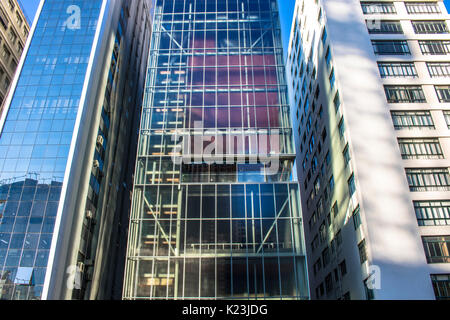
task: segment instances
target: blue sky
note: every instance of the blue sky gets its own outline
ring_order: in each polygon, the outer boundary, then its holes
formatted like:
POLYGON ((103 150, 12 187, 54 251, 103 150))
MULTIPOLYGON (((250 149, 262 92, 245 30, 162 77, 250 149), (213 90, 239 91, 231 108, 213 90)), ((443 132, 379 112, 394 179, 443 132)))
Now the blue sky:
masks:
MULTIPOLYGON (((287 47, 292 19, 295 1, 296 0, 278 0, 282 27, 283 35, 283 42, 285 47, 287 47)), ((25 11, 27 16, 31 19, 33 19, 40 1, 41 0, 20 0, 25 11)), ((450 0, 443 0, 448 9, 450 12, 450 0)))

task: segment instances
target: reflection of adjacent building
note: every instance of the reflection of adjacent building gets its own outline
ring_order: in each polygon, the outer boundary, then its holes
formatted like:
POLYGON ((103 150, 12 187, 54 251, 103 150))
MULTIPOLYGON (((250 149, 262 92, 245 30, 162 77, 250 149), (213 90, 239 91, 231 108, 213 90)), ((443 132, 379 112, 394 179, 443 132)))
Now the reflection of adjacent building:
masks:
POLYGON ((450 232, 449 197, 450 177, 449 102, 450 92, 449 17, 443 1, 397 1, 297 0, 291 34, 288 64, 292 111, 295 124, 295 137, 298 150, 297 165, 301 188, 307 246, 311 295, 312 299, 375 299, 379 300, 404 299, 448 299, 450 294, 449 236, 450 232))
POLYGON ((167 1, 157 0, 138 151, 130 225, 123 299, 307 299, 308 295, 298 184, 292 181, 292 165, 295 155, 293 148, 277 7, 275 0, 247 1, 238 0, 230 1, 167 1), (264 165, 264 156, 270 156, 273 163, 264 165))
POLYGON ((1 181, 0 192, 0 239, 0 257, 2 286, 1 299, 16 299, 27 300, 36 298, 35 293, 39 295, 45 274, 45 269, 50 249, 53 228, 55 221, 57 202, 61 189, 61 178, 43 179, 37 174, 30 174, 25 177, 12 178, 1 181))
POLYGON ((82 0, 74 2, 70 0, 44 0, 40 4, 20 66, 20 75, 6 101, 4 114, 0 121, 0 246, 0 275, 10 272, 3 287, 13 286, 3 299, 108 299, 121 297, 124 257, 132 181, 133 167, 126 164, 134 163, 137 146, 137 129, 139 121, 139 105, 143 94, 151 26, 151 1, 82 0), (15 177, 24 177, 11 181, 15 177))
POLYGON ((29 27, 27 19, 22 10, 19 1, 15 0, 6 0, 0 2, 0 116, 3 109, 3 105, 5 101, 14 76, 29 33, 29 27))

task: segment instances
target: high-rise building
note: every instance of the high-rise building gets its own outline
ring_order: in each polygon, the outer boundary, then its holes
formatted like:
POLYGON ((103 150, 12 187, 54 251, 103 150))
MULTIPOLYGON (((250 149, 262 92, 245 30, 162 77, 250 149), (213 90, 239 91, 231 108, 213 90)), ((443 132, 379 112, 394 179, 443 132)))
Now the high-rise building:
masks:
POLYGON ((8 96, 0 123, 0 299, 98 299, 121 298, 128 217, 137 144, 141 104, 144 88, 151 27, 152 1, 112 0, 42 0, 40 5, 8 96))
POLYGON ((27 19, 22 10, 18 0, 7 0, 3 1, 0 1, 0 116, 1 116, 4 103, 6 97, 23 51, 29 32, 29 25, 27 19))
POLYGON ((277 0, 157 0, 156 4, 140 132, 130 224, 123 299, 305 299, 309 297, 298 185, 291 171, 295 157, 288 101, 277 0))
POLYGON ((449 173, 450 159, 450 51, 449 17, 442 1, 297 0, 289 47, 288 68, 292 110, 295 126, 295 141, 298 148, 297 165, 301 188, 312 299, 448 299, 450 295, 450 177, 449 173))

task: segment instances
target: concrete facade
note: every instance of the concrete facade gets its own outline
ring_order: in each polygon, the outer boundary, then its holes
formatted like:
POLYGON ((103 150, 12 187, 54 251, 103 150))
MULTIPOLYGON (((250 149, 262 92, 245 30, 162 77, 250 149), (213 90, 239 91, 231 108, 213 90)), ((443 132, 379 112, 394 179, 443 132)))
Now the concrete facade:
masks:
POLYGON ((297 165, 302 194, 302 204, 305 220, 311 295, 313 299, 426 299, 445 298, 435 296, 431 275, 447 275, 450 271, 447 240, 450 233, 448 210, 445 200, 449 200, 448 177, 450 138, 444 112, 449 109, 448 99, 438 99, 438 89, 446 90, 450 80, 448 74, 433 75, 427 70, 436 65, 426 65, 431 62, 448 62, 450 57, 445 48, 449 39, 447 11, 442 1, 423 1, 419 4, 408 1, 386 1, 368 2, 353 0, 296 1, 287 65, 297 150, 297 165), (431 264, 432 257, 426 257, 422 236, 438 236, 440 257, 431 264), (418 219, 427 200, 435 207, 434 218, 418 219), (417 153, 405 148, 408 143, 429 147, 432 143, 438 149, 417 153), (415 120, 404 126, 400 126, 397 119, 408 116, 415 120), (433 48, 434 44, 445 49, 439 55, 433 48), (419 125, 414 121, 423 116, 426 120, 419 125), (371 42, 394 40, 399 42, 371 42))

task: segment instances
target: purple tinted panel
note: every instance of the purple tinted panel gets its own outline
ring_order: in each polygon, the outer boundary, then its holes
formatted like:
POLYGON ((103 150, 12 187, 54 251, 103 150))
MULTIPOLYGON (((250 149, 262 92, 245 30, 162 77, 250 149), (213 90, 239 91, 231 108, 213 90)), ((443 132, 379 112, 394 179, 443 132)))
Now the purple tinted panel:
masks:
POLYGON ((230 93, 230 105, 233 106, 240 106, 242 105, 241 98, 241 93, 230 93))
POLYGON ((217 65, 220 66, 227 66, 228 64, 228 56, 217 56, 217 65))
POLYGON ((255 95, 255 105, 258 106, 267 106, 267 100, 266 93, 264 92, 256 92, 255 95))
POLYGON ((203 85, 203 69, 200 69, 196 68, 198 69, 193 69, 193 78, 192 85, 201 86, 203 85))
POLYGON ((195 127, 194 124, 198 121, 203 122, 203 114, 202 116, 203 111, 202 108, 191 108, 190 126, 190 128, 194 128, 195 127))
POLYGON ((246 85, 253 85, 253 81, 252 70, 249 68, 244 68, 246 69, 242 69, 241 78, 242 76, 242 83, 246 85))
POLYGON ((245 107, 244 110, 244 127, 248 127, 252 128, 256 127, 255 111, 255 107, 245 107))
POLYGON ((216 69, 214 68, 206 68, 205 73, 205 85, 211 86, 212 85, 216 85, 216 69))
POLYGON ((194 106, 202 106, 203 104, 203 93, 192 93, 191 101, 191 105, 194 106))
POLYGON ((241 84, 240 69, 239 67, 230 67, 229 70, 229 84, 232 85, 239 85, 241 84))
POLYGON ((267 93, 268 97, 268 105, 277 105, 279 104, 278 93, 276 92, 269 92, 267 93))
POLYGON ((242 127, 242 108, 240 107, 236 108, 230 108, 230 127, 242 127))
POLYGON ((228 69, 224 68, 219 68, 218 71, 218 85, 228 85, 228 69))
POLYGON ((252 92, 248 93, 246 93, 245 96, 246 102, 245 104, 250 106, 254 106, 255 105, 254 102, 254 93, 252 92), (248 100, 248 105, 247 103, 248 100))
POLYGON ((260 128, 265 128, 269 127, 269 122, 268 118, 267 109, 266 107, 259 107, 257 108, 256 109, 256 117, 257 127, 260 128))
POLYGON ((204 32, 195 32, 193 44, 194 49, 195 48, 204 48, 204 32))
POLYGON ((265 56, 259 55, 254 55, 253 58, 253 65, 256 66, 262 66, 264 65, 264 61, 263 57, 265 56))
POLYGON ((264 57, 264 61, 265 61, 264 65, 268 66, 269 65, 275 65, 275 56, 273 55, 265 55, 264 57))
POLYGON ((214 56, 206 56, 205 59, 205 66, 210 67, 215 67, 216 65, 216 57, 214 56))
POLYGON ((236 66, 240 65, 240 59, 239 57, 241 56, 231 55, 229 57, 229 65, 232 66, 236 66))
POLYGON ((217 109, 217 127, 220 128, 228 127, 229 125, 229 108, 225 107, 223 107, 217 109))
POLYGON ((217 97, 218 99, 217 105, 218 104, 220 106, 228 106, 228 93, 218 93, 217 97))
POLYGON ((268 107, 269 109, 269 113, 270 127, 275 128, 280 127, 280 114, 281 110, 277 107, 268 107))
POLYGON ((264 68, 262 67, 255 67, 254 70, 255 81, 255 85, 264 85, 265 83, 264 72, 264 68))
POLYGON ((204 128, 215 128, 216 120, 216 109, 214 108, 205 108, 204 111, 204 128))
POLYGON ((202 56, 196 56, 192 57, 188 57, 188 64, 189 66, 200 67, 204 66, 204 57, 202 56))
POLYGON ((266 83, 269 84, 275 84, 275 86, 278 82, 277 81, 277 77, 276 68, 266 68, 266 83))
POLYGON ((207 92, 209 93, 205 93, 204 98, 204 105, 207 106, 214 106, 216 105, 215 92, 207 92))

